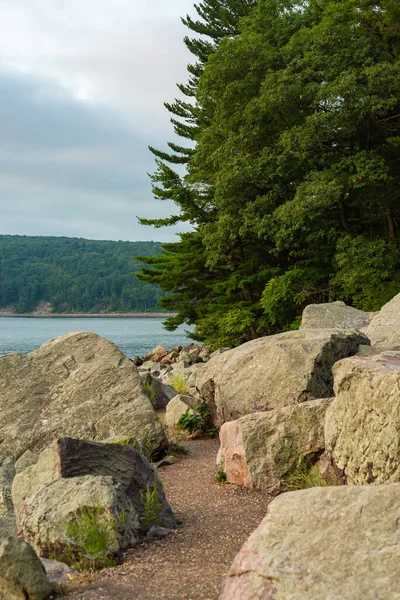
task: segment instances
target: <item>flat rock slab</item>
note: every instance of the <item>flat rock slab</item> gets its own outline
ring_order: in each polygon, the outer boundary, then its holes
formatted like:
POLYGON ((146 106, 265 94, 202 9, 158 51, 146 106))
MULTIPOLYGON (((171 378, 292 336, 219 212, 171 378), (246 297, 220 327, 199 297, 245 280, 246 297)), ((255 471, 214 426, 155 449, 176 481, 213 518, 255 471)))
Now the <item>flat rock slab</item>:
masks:
POLYGON ((307 305, 303 312, 300 329, 329 329, 333 328, 344 329, 360 329, 367 326, 370 322, 375 313, 366 313, 362 311, 346 305, 344 302, 338 301, 330 303, 314 304, 307 305))
POLYGON ((67 435, 71 437, 101 441, 132 436, 149 446, 156 455, 168 446, 167 439, 155 412, 143 389, 137 369, 129 359, 125 357, 113 343, 93 333, 68 333, 48 342, 26 356, 16 353, 0 357, 0 454, 18 459, 28 449, 34 453, 39 452, 55 439, 67 435))
POLYGON ((400 561, 400 483, 381 486, 352 486, 316 488, 283 494, 268 505, 267 515, 240 550, 229 571, 220 596, 220 600, 354 600, 400 599, 400 561))
POLYGON ((353 357, 339 361, 334 367, 335 391, 335 398, 327 413, 325 427, 326 457, 331 461, 333 468, 342 472, 348 483, 357 484, 395 482, 400 480, 400 352, 387 352, 369 358, 353 357))
POLYGON ((271 411, 247 415, 235 421, 225 423, 220 430, 221 445, 217 461, 222 464, 229 483, 243 485, 250 488, 271 488, 279 485, 281 479, 300 458, 324 450, 324 425, 326 412, 332 401, 331 399, 319 399, 271 411))
POLYGON ((368 339, 362 332, 349 330, 326 329, 293 331, 257 339, 214 357, 199 370, 196 381, 196 386, 201 399, 212 412, 215 424, 218 428, 225 422, 235 420, 247 414, 271 410, 297 404, 309 400, 333 396, 333 385, 332 366, 336 361, 356 353, 360 344, 370 344, 368 339))

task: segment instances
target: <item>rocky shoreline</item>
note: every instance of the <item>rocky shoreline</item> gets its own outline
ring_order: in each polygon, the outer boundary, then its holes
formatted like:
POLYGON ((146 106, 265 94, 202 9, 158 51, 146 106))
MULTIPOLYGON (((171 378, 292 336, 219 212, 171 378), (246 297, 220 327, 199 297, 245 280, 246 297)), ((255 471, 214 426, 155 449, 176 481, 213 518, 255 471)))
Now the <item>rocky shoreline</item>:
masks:
POLYGON ((182 416, 200 425, 206 413, 219 437, 218 471, 228 483, 266 491, 275 498, 268 507, 266 517, 239 552, 223 584, 221 600, 254 600, 261 597, 277 598, 372 600, 378 598, 397 599, 400 565, 400 293, 377 313, 367 314, 340 303, 307 306, 300 329, 253 340, 231 350, 223 348, 215 352, 195 344, 168 350, 158 345, 147 356, 129 360, 111 342, 91 332, 70 333, 51 340, 26 356, 16 353, 0 357, 0 541, 0 599, 21 600, 21 586, 26 599, 45 600, 51 587, 49 561, 42 566, 39 558, 60 560, 76 566, 94 559, 77 534, 83 515, 95 516, 107 534, 106 554, 95 565, 101 567, 106 557, 117 555, 149 536, 167 534, 177 525, 157 475, 157 465, 148 461, 165 457, 182 416), (20 578, 22 556, 26 558, 25 579, 20 578), (31 586, 41 580, 41 593, 31 586))
POLYGON ((109 314, 101 313, 67 313, 69 314, 61 313, 44 314, 24 313, 5 313, 0 311, 0 317, 30 318, 167 318, 175 315, 172 313, 107 313, 109 314))

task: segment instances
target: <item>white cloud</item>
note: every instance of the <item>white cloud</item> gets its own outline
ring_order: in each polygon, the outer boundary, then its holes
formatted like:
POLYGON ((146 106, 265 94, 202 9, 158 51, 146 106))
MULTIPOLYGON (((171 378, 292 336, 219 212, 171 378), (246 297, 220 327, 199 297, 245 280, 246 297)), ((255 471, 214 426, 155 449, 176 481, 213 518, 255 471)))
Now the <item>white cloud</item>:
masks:
POLYGON ((187 32, 178 18, 194 11, 191 0, 154 0, 150 3, 127 0, 0 0, 1 21, 0 30, 0 93, 3 101, 0 116, 0 233, 79 236, 100 239, 171 239, 178 227, 164 231, 137 225, 136 215, 150 218, 167 216, 176 211, 172 203, 161 203, 152 198, 150 182, 146 173, 154 171, 154 159, 147 149, 147 144, 162 147, 174 136, 163 102, 172 100, 178 93, 175 82, 186 81, 186 64, 192 60, 181 39, 187 32))
POLYGON ((186 80, 186 66, 190 59, 190 55, 182 41, 186 31, 179 18, 193 11, 192 1, 184 0, 171 2, 155 1, 144 3, 138 0, 67 0, 63 1, 45 0, 3 0, 0 4, 2 13, 1 30, 2 66, 41 77, 49 77, 64 87, 77 99, 103 104, 121 110, 136 123, 148 120, 147 125, 151 128, 166 126, 169 117, 163 107, 163 101, 171 101, 178 92, 175 83, 186 80))

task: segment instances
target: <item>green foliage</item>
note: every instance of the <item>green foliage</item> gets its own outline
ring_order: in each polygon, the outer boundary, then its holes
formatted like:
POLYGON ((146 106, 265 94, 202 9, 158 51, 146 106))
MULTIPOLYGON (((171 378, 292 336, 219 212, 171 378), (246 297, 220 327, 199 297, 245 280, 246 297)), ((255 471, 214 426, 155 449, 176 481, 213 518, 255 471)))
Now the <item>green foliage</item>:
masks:
POLYGON ((209 437, 216 437, 218 434, 218 430, 212 425, 211 411, 203 404, 198 404, 195 409, 198 414, 194 415, 187 412, 182 415, 178 421, 177 426, 192 434, 200 432, 209 437))
POLYGON ((201 431, 203 423, 201 416, 188 413, 183 413, 178 421, 178 427, 187 431, 191 434, 201 431))
POLYGON ((149 399, 151 403, 154 408, 156 407, 156 391, 153 385, 149 382, 145 381, 144 384, 144 388, 149 399))
POLYGON ((157 302, 162 295, 160 288, 138 280, 132 276, 132 272, 137 272, 142 264, 132 256, 139 253, 145 257, 151 256, 161 252, 161 244, 152 242, 124 242, 100 241, 60 237, 39 237, 0 235, 0 308, 13 305, 18 313, 28 313, 34 310, 40 301, 51 302, 53 312, 88 313, 154 311, 157 302))
POLYGON ((328 290, 323 289, 321 283, 325 278, 317 269, 303 268, 297 266, 280 275, 271 279, 266 286, 261 296, 260 304, 269 323, 283 330, 296 329, 299 327, 301 320, 301 314, 305 306, 312 302, 321 302, 329 300, 328 290))
POLYGON ((123 438, 118 438, 114 440, 113 439, 113 443, 125 446, 129 446, 133 448, 136 448, 140 450, 140 445, 137 440, 131 437, 121 437, 123 438))
POLYGON ((217 472, 216 476, 216 480, 218 484, 222 484, 227 482, 227 477, 226 473, 224 469, 224 463, 225 462, 221 461, 218 472, 217 472))
POLYGON ((373 311, 378 310, 395 295, 400 292, 400 250, 393 241, 382 239, 371 239, 361 236, 354 238, 346 236, 339 241, 335 258, 337 269, 333 282, 340 286, 340 297, 345 300, 350 300, 357 308, 367 311, 373 311))
POLYGON ((287 491, 291 491, 301 489, 305 489, 313 487, 324 487, 328 485, 321 476, 319 472, 319 462, 314 463, 310 462, 310 457, 299 457, 298 459, 284 477, 284 489, 287 491))
POLYGON ((157 477, 155 472, 153 484, 151 487, 148 483, 145 492, 140 491, 140 496, 143 507, 143 510, 141 520, 145 530, 149 530, 152 526, 159 527, 160 517, 159 513, 163 506, 159 496, 157 485, 157 477))
POLYGON ((113 440, 113 443, 119 444, 125 446, 129 446, 138 450, 140 454, 150 462, 152 461, 152 447, 150 438, 147 437, 141 444, 135 438, 129 437, 116 438, 118 439, 113 440))
POLYGON ((182 374, 178 372, 168 381, 168 384, 176 390, 178 394, 182 394, 183 395, 188 394, 189 390, 186 382, 184 378, 183 374, 182 374))
POLYGON ((159 168, 153 179, 154 197, 174 200, 178 212, 169 222, 188 221, 194 230, 182 235, 178 243, 166 245, 164 254, 146 261, 141 277, 149 283, 157 283, 167 293, 159 304, 178 313, 166 323, 171 330, 180 323, 195 324, 194 338, 211 344, 235 346, 247 340, 296 326, 306 303, 342 299, 363 309, 377 309, 399 290, 399 249, 400 184, 399 157, 400 121, 400 63, 399 6, 394 0, 327 0, 321 3, 292 0, 260 0, 256 2, 212 0, 198 4, 201 23, 186 18, 183 23, 208 39, 186 41, 198 61, 189 67, 189 83, 180 90, 196 99, 192 105, 178 100, 167 108, 182 121, 172 120, 177 134, 194 142, 189 151, 175 146, 174 155, 184 158, 187 169, 185 176, 177 175, 165 162, 177 162, 173 156, 156 154, 159 168))
POLYGON ((115 564, 114 556, 115 550, 115 537, 118 530, 125 521, 125 514, 121 513, 117 518, 110 515, 106 508, 99 504, 97 505, 84 507, 78 510, 74 518, 68 521, 66 525, 66 534, 69 541, 70 545, 65 551, 65 559, 67 563, 81 571, 96 569, 112 566, 115 564))

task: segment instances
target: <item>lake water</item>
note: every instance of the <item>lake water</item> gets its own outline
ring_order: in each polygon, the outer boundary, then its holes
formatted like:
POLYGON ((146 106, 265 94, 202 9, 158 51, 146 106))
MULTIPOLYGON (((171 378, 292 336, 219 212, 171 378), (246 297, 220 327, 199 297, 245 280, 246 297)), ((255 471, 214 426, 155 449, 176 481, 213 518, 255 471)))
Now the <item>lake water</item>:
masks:
POLYGON ((180 326, 175 332, 169 332, 163 329, 162 324, 163 319, 159 318, 37 318, 11 317, 0 317, 0 355, 15 351, 23 353, 27 353, 37 348, 48 340, 68 332, 87 331, 96 333, 114 342, 122 351, 125 355, 131 358, 144 355, 158 344, 162 344, 167 350, 176 345, 187 345, 191 340, 187 338, 184 327, 180 326))

